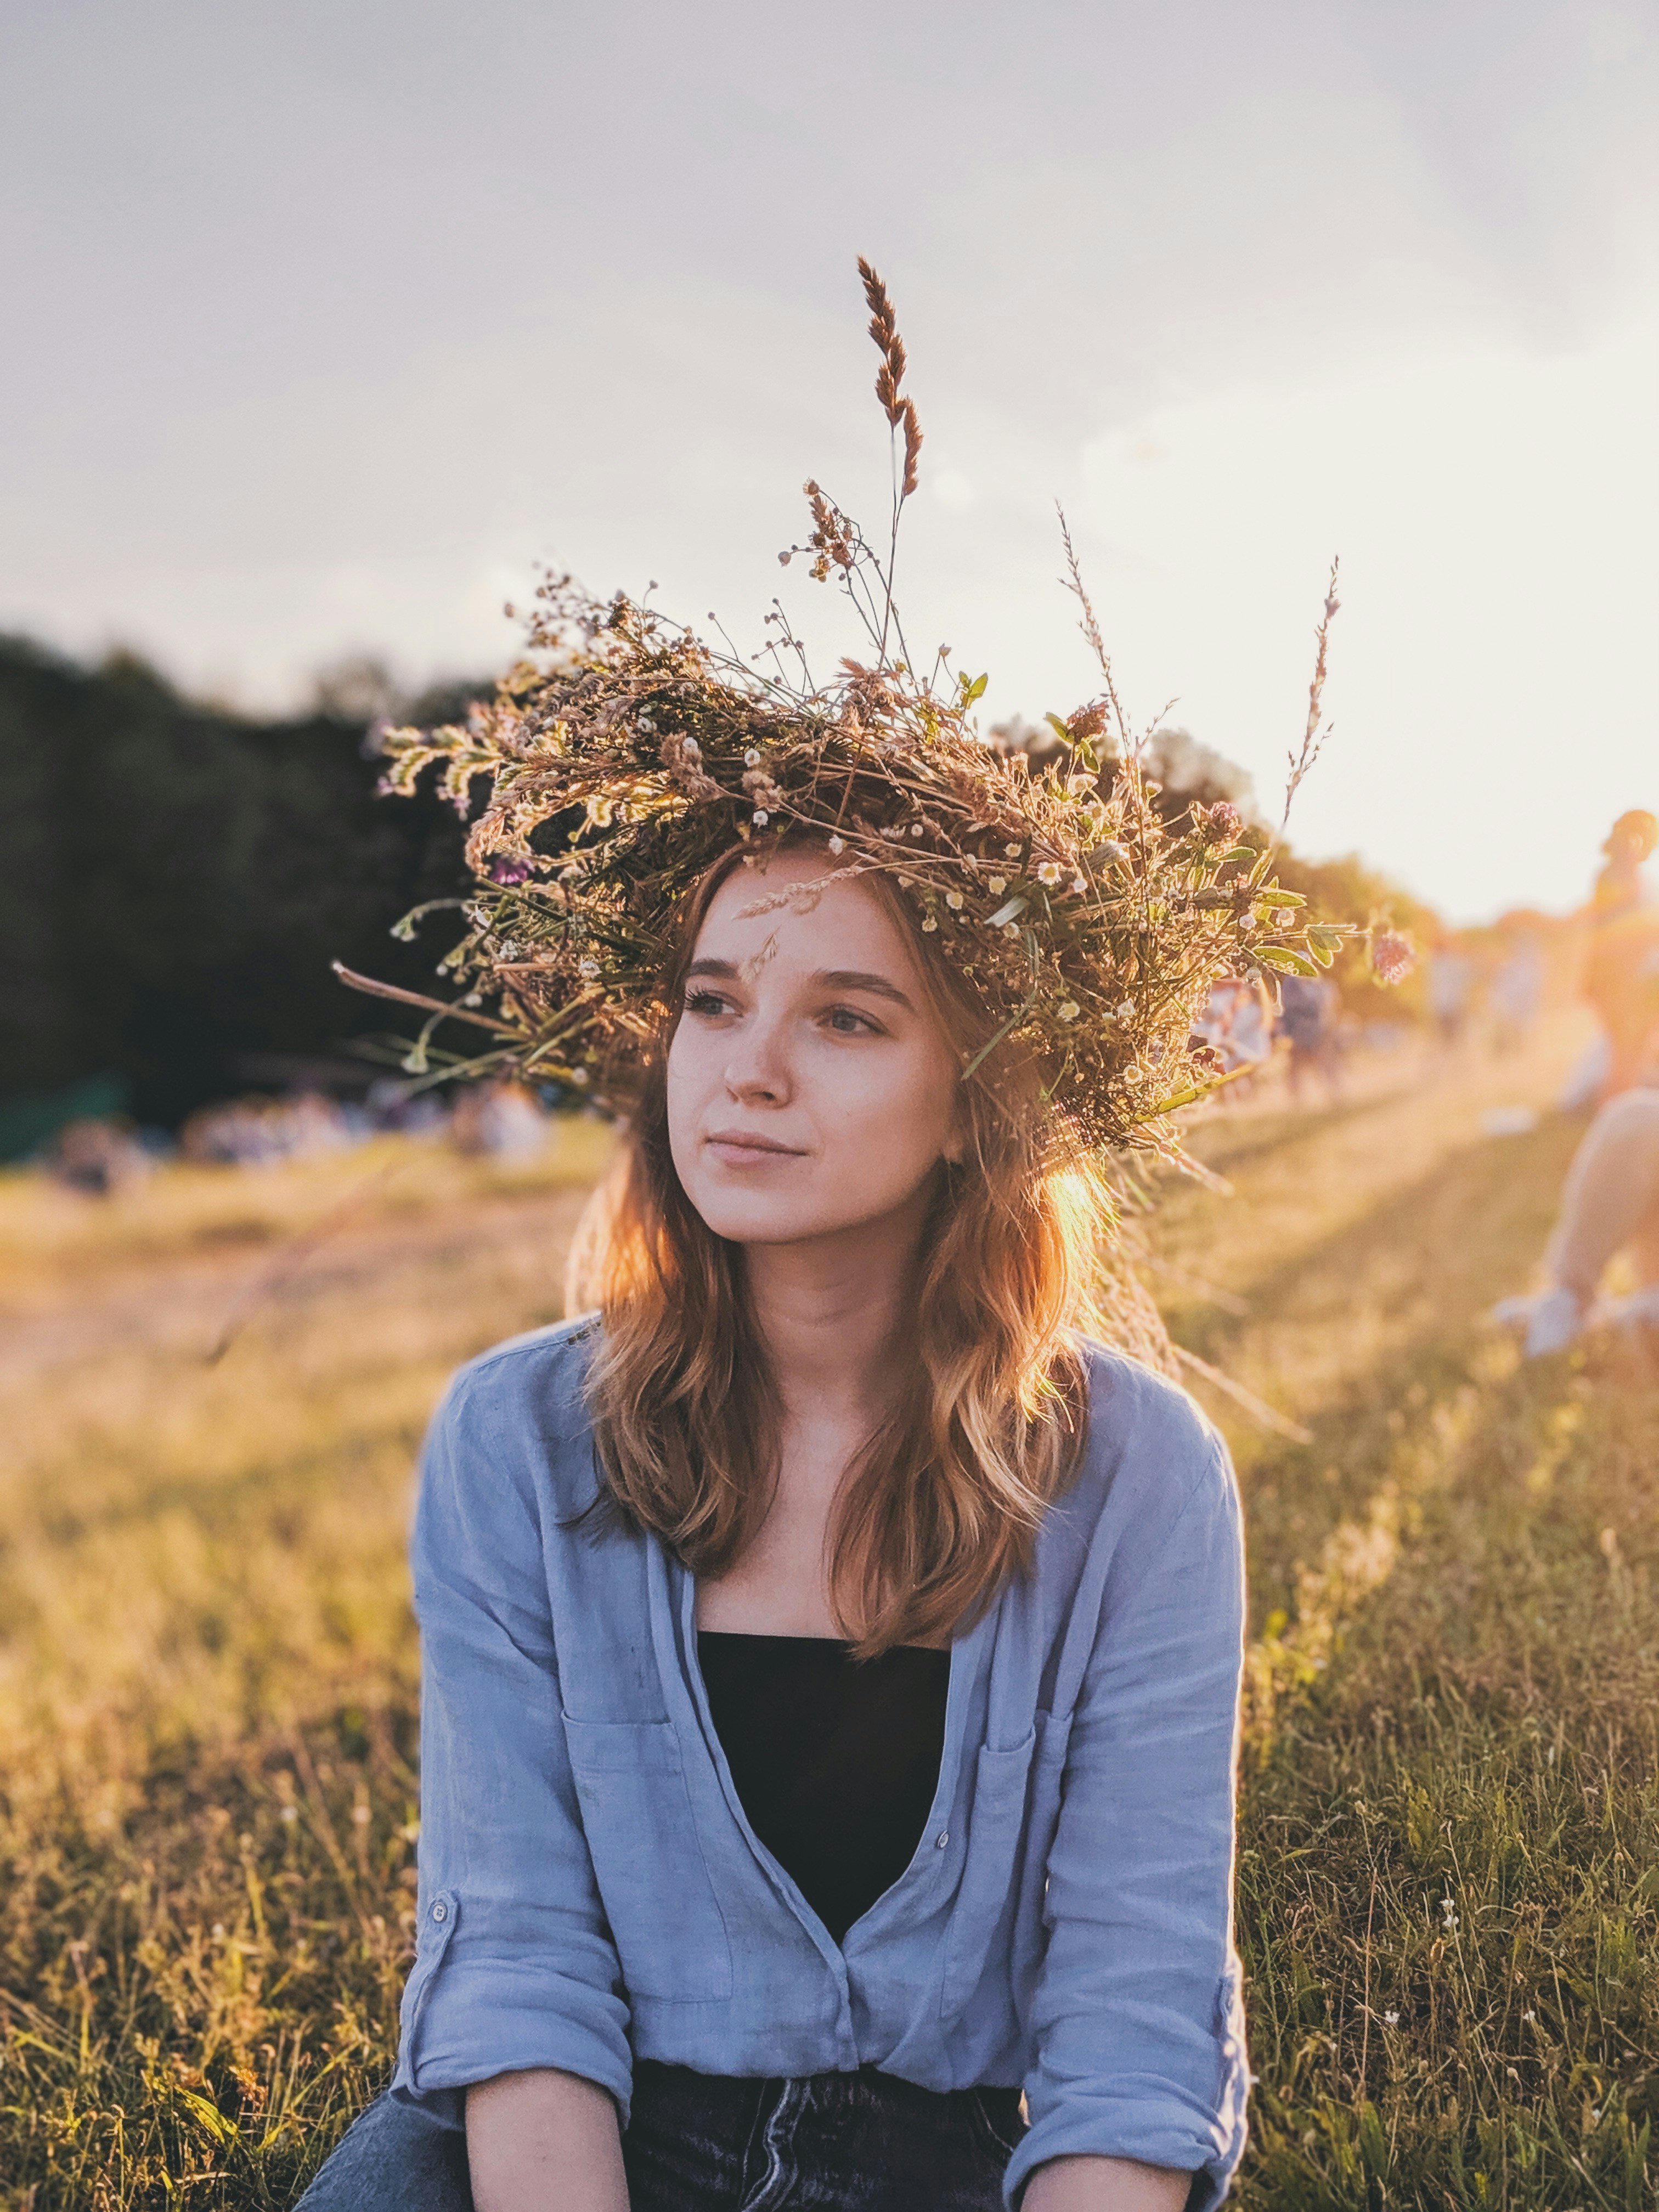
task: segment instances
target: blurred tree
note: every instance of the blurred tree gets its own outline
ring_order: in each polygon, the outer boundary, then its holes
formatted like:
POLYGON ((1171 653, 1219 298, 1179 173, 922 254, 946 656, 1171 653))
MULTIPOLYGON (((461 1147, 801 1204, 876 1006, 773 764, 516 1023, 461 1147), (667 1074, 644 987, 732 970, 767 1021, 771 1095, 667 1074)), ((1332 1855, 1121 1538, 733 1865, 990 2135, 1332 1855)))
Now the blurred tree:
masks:
POLYGON ((1259 819, 1253 778, 1248 771, 1178 726, 1155 729, 1147 740, 1142 762, 1148 779, 1158 785, 1159 810, 1166 822, 1176 821, 1194 803, 1209 805, 1223 802, 1232 803, 1248 824, 1259 819))
MULTIPOLYGON (((426 792, 414 800, 377 801, 378 765, 365 753, 367 704, 385 711, 396 703, 359 668, 326 693, 343 711, 267 724, 189 702, 136 655, 117 654, 91 671, 22 641, 0 641, 0 925, 7 955, 0 972, 0 1099, 60 1088, 96 1073, 125 1077, 139 1118, 171 1124, 204 1099, 244 1085, 239 1066, 251 1054, 325 1055, 361 1033, 386 1029, 387 1011, 344 990, 330 972, 334 957, 417 989, 432 988, 435 958, 456 933, 435 915, 416 946, 395 944, 388 927, 411 904, 463 889, 462 828, 453 810, 426 792)), ((410 703, 450 714, 491 688, 486 679, 410 703)))
POLYGON ((322 668, 314 678, 312 704, 313 712, 323 718, 362 725, 366 727, 396 718, 400 709, 402 691, 387 665, 375 656, 349 656, 322 668))

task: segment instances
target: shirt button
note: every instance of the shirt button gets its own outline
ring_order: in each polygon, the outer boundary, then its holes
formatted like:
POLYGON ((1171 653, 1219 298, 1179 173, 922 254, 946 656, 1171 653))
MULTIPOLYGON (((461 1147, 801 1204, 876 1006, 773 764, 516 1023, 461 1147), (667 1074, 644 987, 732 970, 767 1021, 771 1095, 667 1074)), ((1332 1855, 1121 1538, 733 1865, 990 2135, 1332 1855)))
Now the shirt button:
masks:
POLYGON ((441 1923, 447 1918, 447 1906, 444 1902, 440 1901, 434 1904, 431 1909, 431 1917, 434 1922, 441 1923))
POLYGON ((950 1840, 949 1831, 941 1831, 934 1840, 935 1849, 943 1850, 948 1846, 950 1840))

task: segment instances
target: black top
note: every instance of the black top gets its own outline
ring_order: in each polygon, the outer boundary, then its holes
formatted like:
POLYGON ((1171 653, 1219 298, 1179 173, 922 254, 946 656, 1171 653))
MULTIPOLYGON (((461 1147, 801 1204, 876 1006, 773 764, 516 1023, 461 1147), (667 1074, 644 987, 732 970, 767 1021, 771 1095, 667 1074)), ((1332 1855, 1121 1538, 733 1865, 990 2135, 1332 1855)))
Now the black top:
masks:
POLYGON ((919 1844, 936 1790, 943 1747, 950 1652, 902 1645, 861 1662, 836 1640, 701 1632, 698 1654, 714 1720, 744 1810, 756 1833, 787 1869, 836 1941, 903 1874, 919 1844))

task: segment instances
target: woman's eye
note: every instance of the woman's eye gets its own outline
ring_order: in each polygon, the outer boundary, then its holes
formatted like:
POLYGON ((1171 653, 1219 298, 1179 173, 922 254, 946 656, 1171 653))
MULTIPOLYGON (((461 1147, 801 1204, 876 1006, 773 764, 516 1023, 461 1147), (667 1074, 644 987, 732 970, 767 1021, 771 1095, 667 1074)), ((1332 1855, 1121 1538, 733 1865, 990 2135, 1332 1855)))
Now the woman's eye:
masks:
POLYGON ((688 993, 684 1001, 686 1012, 707 1017, 720 1015, 729 1010, 727 1001, 718 993, 699 990, 688 993))
POLYGON ((867 1017, 849 1007, 839 1006, 830 1009, 824 1018, 828 1025, 837 1033, 845 1035, 865 1034, 879 1034, 878 1025, 867 1017))

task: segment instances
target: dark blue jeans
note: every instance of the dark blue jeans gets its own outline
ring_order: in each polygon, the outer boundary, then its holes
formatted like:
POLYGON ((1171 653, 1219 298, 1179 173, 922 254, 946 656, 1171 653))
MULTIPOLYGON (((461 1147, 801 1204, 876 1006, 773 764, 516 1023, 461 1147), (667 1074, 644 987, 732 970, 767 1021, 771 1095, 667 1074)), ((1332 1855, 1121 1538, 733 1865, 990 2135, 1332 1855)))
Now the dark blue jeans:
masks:
MULTIPOLYGON (((944 2094, 925 2090, 873 2069, 793 2079, 739 2081, 643 2061, 635 2068, 633 2112, 623 2143, 632 2212, 1000 2212, 1002 2174, 1023 2129, 1017 2089, 986 2088, 944 2094)), ((295 2212, 473 2212, 464 2136, 417 2108, 383 2095, 358 2119, 305 2195, 295 2212)))

